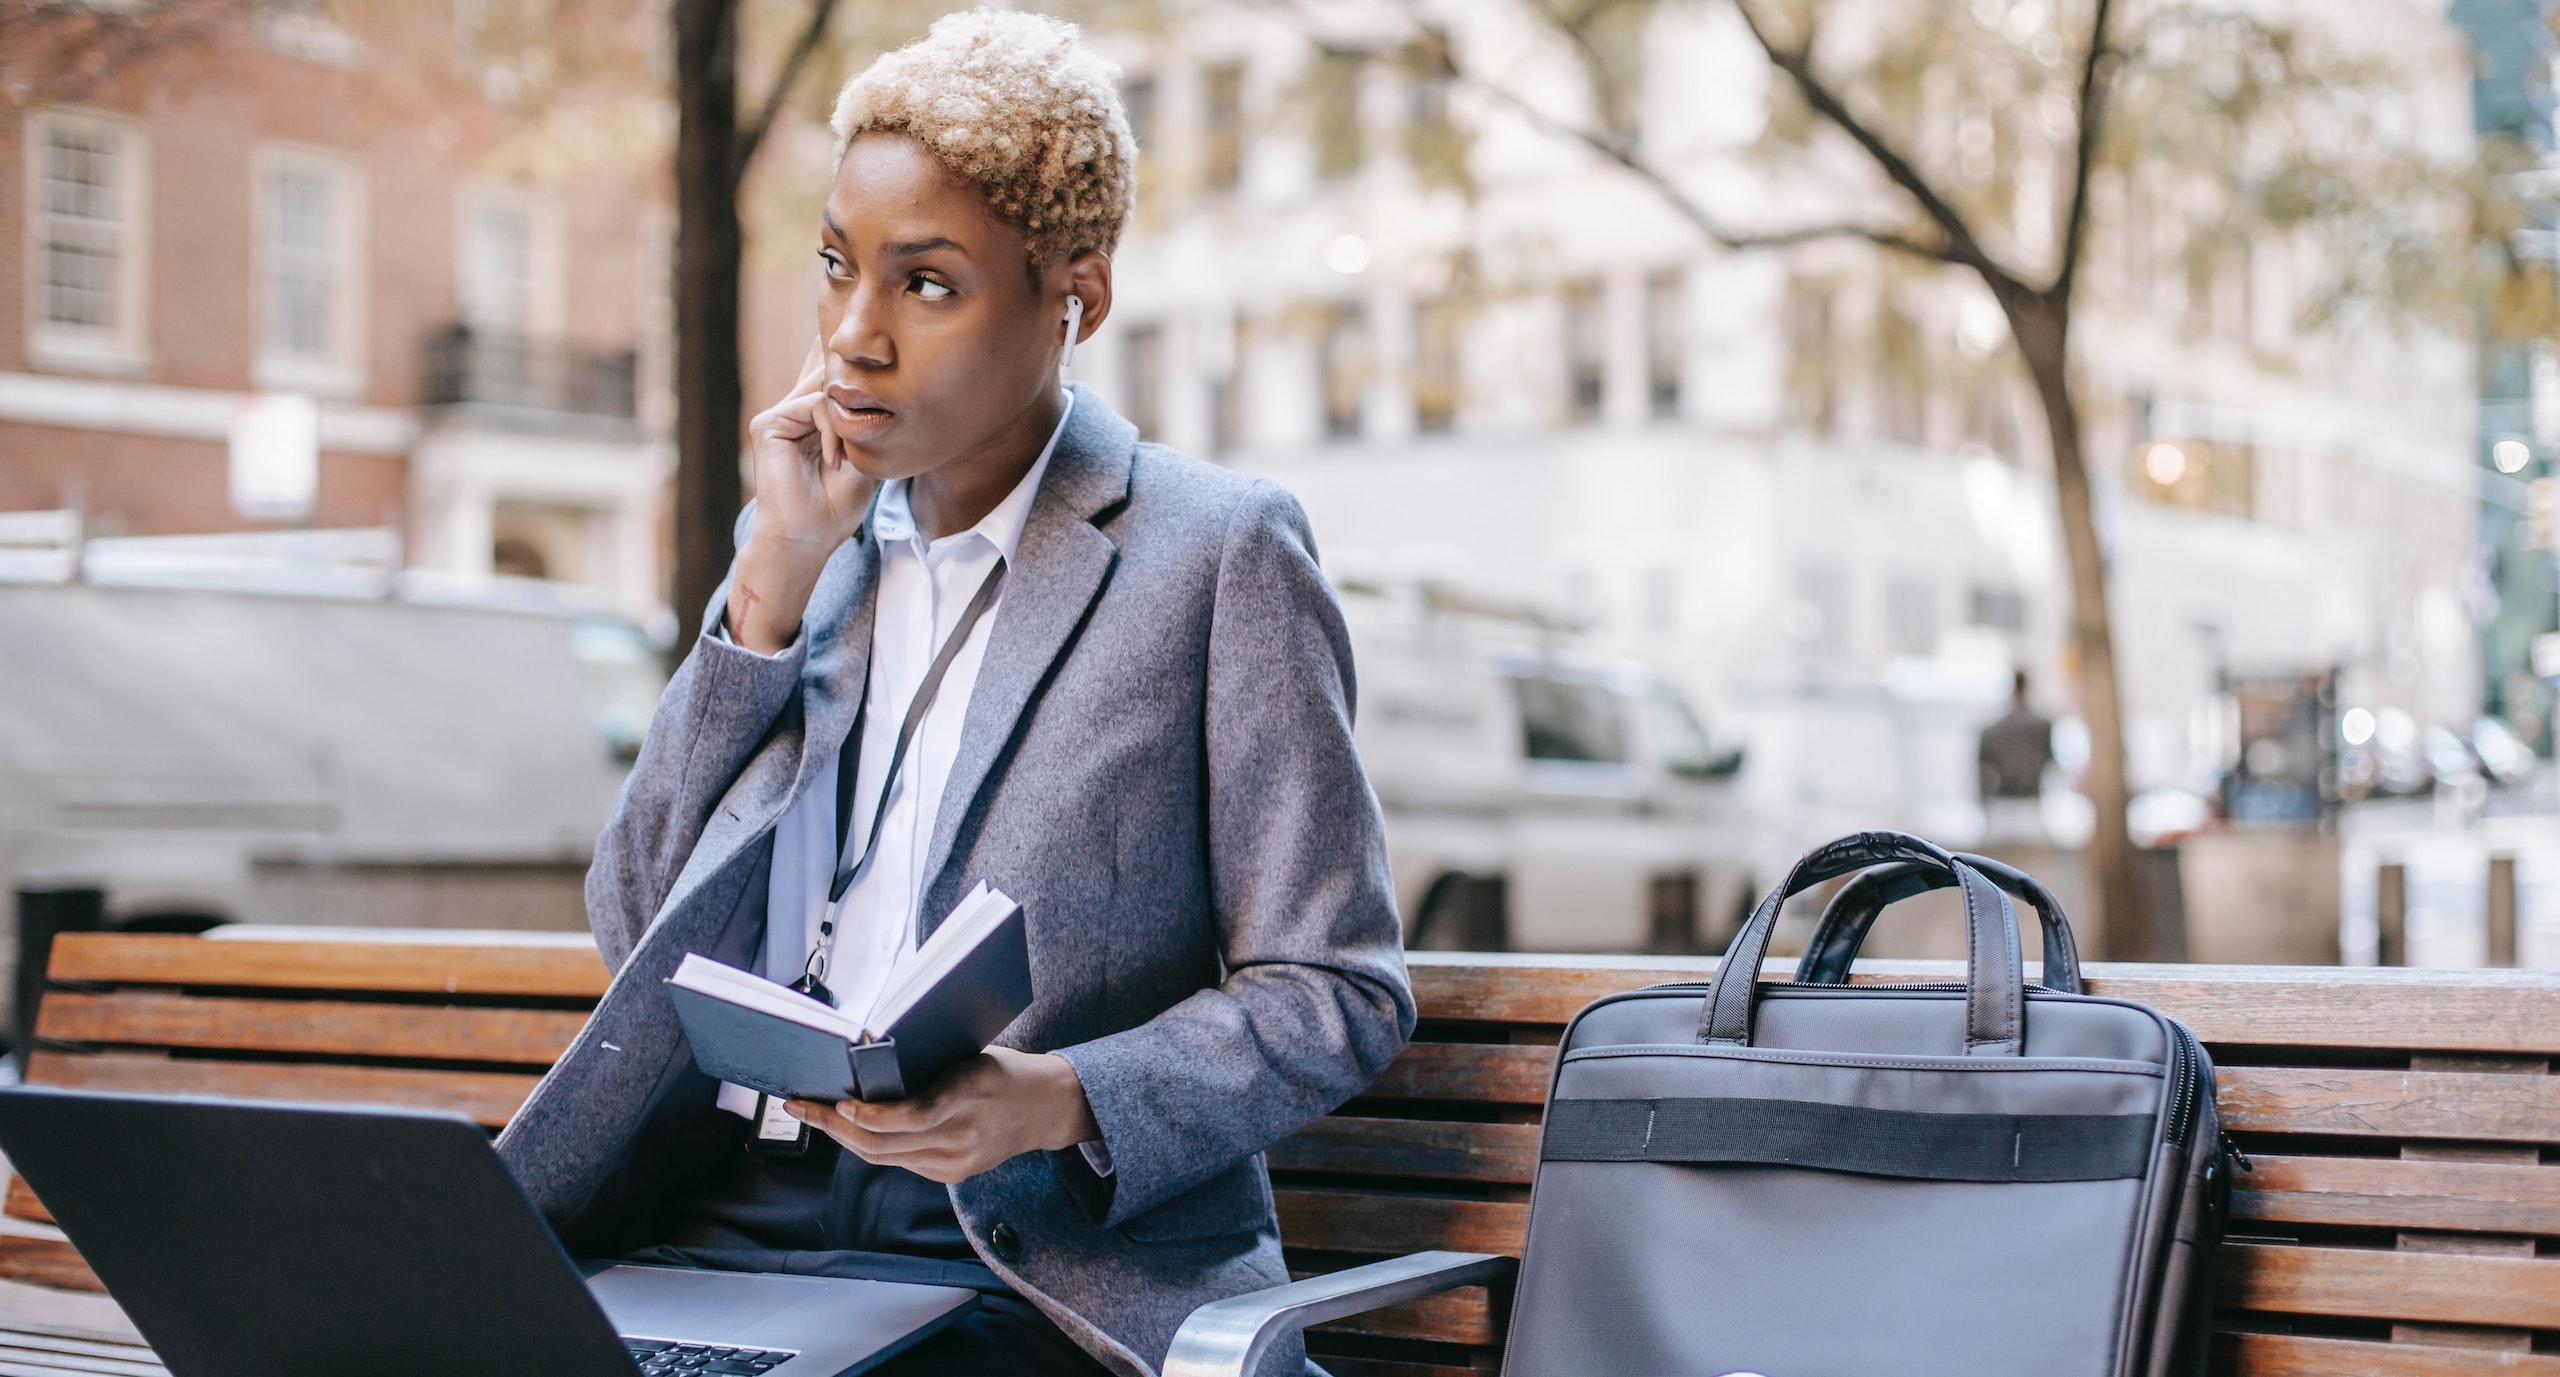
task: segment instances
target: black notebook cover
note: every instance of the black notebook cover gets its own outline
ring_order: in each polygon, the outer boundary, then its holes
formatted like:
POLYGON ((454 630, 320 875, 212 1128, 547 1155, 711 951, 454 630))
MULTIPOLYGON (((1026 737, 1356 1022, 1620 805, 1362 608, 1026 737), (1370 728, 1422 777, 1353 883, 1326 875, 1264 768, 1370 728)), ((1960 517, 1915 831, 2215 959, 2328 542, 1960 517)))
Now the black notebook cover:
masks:
POLYGON ((952 1065, 980 1051, 1031 1004, 1032 992, 1024 915, 1018 908, 1007 916, 876 1042, 852 1046, 844 1038, 671 983, 667 987, 699 1068, 713 1077, 779 1097, 831 1101, 853 1098, 876 1102, 900 1099, 929 1084, 952 1065))

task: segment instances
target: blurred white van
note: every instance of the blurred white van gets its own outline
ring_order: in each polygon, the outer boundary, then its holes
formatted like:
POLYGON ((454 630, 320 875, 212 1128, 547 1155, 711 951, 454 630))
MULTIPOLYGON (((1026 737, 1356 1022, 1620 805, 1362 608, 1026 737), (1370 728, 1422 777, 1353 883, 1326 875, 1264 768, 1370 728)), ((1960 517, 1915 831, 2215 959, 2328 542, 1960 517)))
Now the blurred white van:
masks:
POLYGON ((1718 949, 1744 897, 1752 848, 1733 784, 1742 752, 1711 735, 1683 694, 1642 666, 1578 654, 1570 630, 1533 609, 1495 604, 1427 584, 1395 589, 1346 580, 1340 588, 1353 640, 1359 691, 1356 743, 1385 813, 1390 856, 1410 945, 1433 948, 1537 951, 1693 951, 1718 949))
POLYGON ((640 627, 580 602, 576 591, 511 579, 456 583, 400 571, 396 536, 380 531, 289 533, 45 543, 27 513, 0 533, 0 881, 103 887, 111 921, 179 927, 223 920, 386 926, 583 928, 579 879, 662 688, 658 653, 640 627))

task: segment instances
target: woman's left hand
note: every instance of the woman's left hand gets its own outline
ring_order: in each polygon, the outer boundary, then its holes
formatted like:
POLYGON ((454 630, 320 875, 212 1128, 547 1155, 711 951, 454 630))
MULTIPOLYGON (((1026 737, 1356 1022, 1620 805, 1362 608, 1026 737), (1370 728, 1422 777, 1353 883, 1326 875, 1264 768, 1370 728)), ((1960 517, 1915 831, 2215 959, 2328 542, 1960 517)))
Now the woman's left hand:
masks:
POLYGON ((1063 1057, 992 1047, 954 1067, 919 1097, 887 1103, 791 1101, 787 1111, 831 1136, 847 1150, 874 1164, 901 1167, 942 1184, 957 1183, 1027 1151, 1063 1149, 1101 1137, 1077 1073, 1063 1057))

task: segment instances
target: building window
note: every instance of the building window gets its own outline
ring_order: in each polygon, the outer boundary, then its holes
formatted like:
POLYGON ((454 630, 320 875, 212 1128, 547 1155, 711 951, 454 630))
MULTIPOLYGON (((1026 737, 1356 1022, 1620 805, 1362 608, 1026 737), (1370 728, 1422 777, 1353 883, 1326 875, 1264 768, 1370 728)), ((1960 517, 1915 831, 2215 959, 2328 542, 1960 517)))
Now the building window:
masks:
POLYGON ((360 390, 362 204, 359 178, 352 165, 334 155, 272 147, 262 152, 258 177, 258 262, 260 321, 259 386, 268 388, 344 394, 360 390))
POLYGON ((1456 301, 1442 298, 1421 302, 1415 309, 1414 333, 1413 402, 1417 428, 1424 433, 1446 433, 1454 428, 1461 388, 1459 353, 1459 311, 1456 301))
POLYGON ((561 273, 554 215, 545 199, 531 190, 514 187, 475 187, 465 194, 462 205, 459 272, 461 317, 478 332, 519 338, 557 332, 560 327, 559 282, 561 273))
POLYGON ((1357 439, 1363 432, 1363 401, 1369 379, 1370 365, 1363 313, 1356 305, 1337 305, 1327 313, 1320 338, 1319 364, 1324 436, 1332 440, 1357 439))
POLYGON ((1404 154, 1418 181, 1425 187, 1467 188, 1470 184, 1467 161, 1468 141, 1450 112, 1451 82, 1446 55, 1436 42, 1424 41, 1409 45, 1399 53, 1405 80, 1404 154))
POLYGON ((1206 353, 1211 375, 1208 398, 1211 439, 1214 452, 1222 456, 1233 453, 1244 443, 1244 416, 1243 395, 1245 366, 1251 344, 1246 318, 1240 314, 1233 316, 1232 324, 1207 336, 1212 348, 1206 353))
POLYGON ((1881 428, 1885 438, 1906 445, 1921 445, 1926 439, 1926 378, 1929 362, 1925 354, 1920 325, 1898 302, 1888 299, 1879 303, 1877 318, 1877 360, 1876 393, 1881 428))
POLYGON ((2026 624, 2026 603, 2022 594, 2013 589, 1987 585, 1975 585, 1968 590, 1968 621, 1970 625, 2008 633, 2022 633, 2026 624))
POLYGON ((1794 576, 1794 596, 1788 609, 1789 630, 1802 660, 1809 663, 1837 663, 1851 655, 1850 594, 1847 572, 1836 565, 1815 563, 1797 567, 1794 576))
POLYGON ((1134 141, 1142 155, 1151 148, 1155 135, 1155 117, 1157 106, 1157 87, 1153 76, 1131 76, 1122 84, 1122 104, 1134 141))
POLYGON ((47 112, 29 122, 31 312, 29 316, 31 353, 50 366, 113 368, 137 366, 143 361, 142 297, 145 250, 143 151, 140 137, 120 122, 63 112, 47 112))
POLYGON ((1597 281, 1584 281, 1566 285, 1563 292, 1563 323, 1568 407, 1573 420, 1588 423, 1600 419, 1604 397, 1606 361, 1606 337, 1603 294, 1597 281))
POLYGON ((1667 566, 1657 566, 1647 570, 1643 577, 1640 600, 1642 621, 1646 630, 1654 632, 1671 632, 1679 625, 1679 583, 1677 570, 1667 566))
POLYGON ((1329 180, 1350 176, 1361 168, 1366 154, 1360 97, 1368 55, 1355 51, 1327 49, 1320 52, 1311 78, 1317 176, 1329 180))
POLYGON ((1212 191, 1233 191, 1240 185, 1243 153, 1243 65, 1230 63, 1211 67, 1204 75, 1204 94, 1203 184, 1212 191))
POLYGON ((1829 282, 1799 277, 1788 283, 1784 321, 1787 355, 1785 382, 1787 421, 1825 439, 1836 433, 1838 419, 1836 294, 1829 282))
POLYGON ((1909 574, 1888 578, 1884 591, 1887 651, 1893 655, 1924 658, 1936 655, 1940 636, 1937 586, 1927 575, 1909 574))
POLYGON ((530 330, 535 281, 535 231, 530 207, 513 198, 486 197, 468 210, 464 237, 463 316, 477 328, 519 334, 530 330))
POLYGON ((1164 382, 1163 333, 1162 326, 1151 323, 1128 328, 1123 335, 1124 359, 1123 387, 1127 407, 1126 418, 1136 427, 1142 440, 1162 439, 1164 382))
POLYGON ((1677 269, 1656 272, 1646 279, 1644 299, 1649 415, 1662 419, 1675 418, 1680 412, 1682 375, 1684 368, 1684 279, 1677 269))

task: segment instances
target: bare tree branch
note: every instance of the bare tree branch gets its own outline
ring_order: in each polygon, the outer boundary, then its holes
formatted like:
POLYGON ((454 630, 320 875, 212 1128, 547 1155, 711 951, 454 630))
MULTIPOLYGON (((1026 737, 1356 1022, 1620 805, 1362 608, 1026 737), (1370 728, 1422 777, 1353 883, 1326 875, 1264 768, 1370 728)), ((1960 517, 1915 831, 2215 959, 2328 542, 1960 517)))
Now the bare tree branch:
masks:
POLYGON ((1733 250, 1782 248, 1826 239, 1855 238, 1935 263, 1971 266, 1969 262, 1953 255, 1943 243, 1928 243, 1891 229, 1844 223, 1809 226, 1774 232, 1743 232, 1729 227, 1622 139, 1557 118, 1499 84, 1461 71, 1452 74, 1506 105, 1550 134, 1578 142, 1603 156, 1651 187, 1680 215, 1721 246, 1733 250))
POLYGON ((2076 104, 2075 158, 2068 213, 2061 248, 2061 259, 2048 295, 2067 305, 2084 251, 2092 174, 2113 68, 2108 31, 2112 0, 2094 0, 2088 46, 2081 72, 2076 104))
POLYGON ((1809 47, 1783 48, 1773 39, 1749 0, 1733 0, 1734 7, 1771 63, 1789 76, 1809 105, 1857 143, 1886 176, 1910 195, 1945 238, 1942 260, 1975 269, 1996 292, 2023 289, 2017 275, 1991 257, 1960 214, 1904 156, 1861 119, 1811 69, 1809 47))
POLYGON ((804 66, 824 37, 838 0, 813 0, 810 17, 779 70, 755 120, 737 133, 731 164, 732 184, 741 183, 759 145, 771 128, 804 66))
MULTIPOLYGON (((1611 76, 1609 56, 1597 46, 1586 26, 1592 15, 1587 8, 1581 16, 1581 22, 1570 21, 1559 15, 1550 14, 1550 26, 1560 32, 1573 45, 1591 76, 1593 89, 1604 109, 1604 123, 1606 110, 1617 104, 1616 97, 1605 88, 1611 76)), ((1632 137, 1632 131, 1625 128, 1613 128, 1618 137, 1632 137)))

